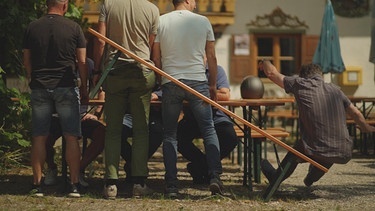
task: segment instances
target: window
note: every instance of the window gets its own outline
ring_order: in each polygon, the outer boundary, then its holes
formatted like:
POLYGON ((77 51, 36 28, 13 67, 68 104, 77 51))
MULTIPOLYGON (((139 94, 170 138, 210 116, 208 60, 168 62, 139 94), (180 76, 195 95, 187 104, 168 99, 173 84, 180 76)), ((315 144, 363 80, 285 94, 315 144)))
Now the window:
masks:
POLYGON ((250 43, 249 49, 250 55, 237 55, 234 53, 235 47, 235 42, 233 38, 230 71, 230 83, 241 83, 244 77, 249 75, 253 75, 261 77, 265 77, 264 72, 256 70, 259 60, 264 59, 269 59, 276 67, 279 70, 285 75, 290 75, 299 74, 300 64, 311 63, 317 45, 319 41, 319 36, 315 35, 306 35, 303 33, 298 33, 296 32, 289 34, 281 32, 282 33, 256 33, 256 32, 249 35, 250 43))
MULTIPOLYGON (((301 57, 300 59, 301 51, 301 35, 297 34, 253 34, 253 39, 255 42, 250 43, 253 45, 252 49, 258 49, 252 52, 252 56, 255 61, 258 61, 264 59, 270 60, 281 73, 288 76, 298 74, 298 68, 300 65, 301 57)), ((258 70, 258 77, 265 77, 264 73, 258 70)))

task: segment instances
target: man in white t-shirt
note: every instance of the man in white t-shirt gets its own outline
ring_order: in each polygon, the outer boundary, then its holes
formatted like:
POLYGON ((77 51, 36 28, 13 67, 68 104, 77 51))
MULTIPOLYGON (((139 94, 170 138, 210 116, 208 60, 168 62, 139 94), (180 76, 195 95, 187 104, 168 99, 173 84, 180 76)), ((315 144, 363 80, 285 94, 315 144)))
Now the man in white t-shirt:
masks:
MULTIPOLYGON (((196 14, 192 12, 196 7, 196 0, 173 0, 175 10, 160 17, 160 22, 158 32, 154 44, 152 58, 156 66, 171 76, 213 100, 217 100, 216 91, 217 63, 215 52, 215 40, 212 27, 207 17, 196 14), (209 75, 208 84, 205 72, 204 55, 208 56, 207 57, 209 75)), ((219 143, 213 121, 211 106, 198 97, 176 85, 163 77, 161 82, 163 95, 162 104, 162 115, 164 130, 163 151, 164 163, 166 171, 165 175, 166 187, 165 192, 168 197, 176 197, 178 194, 178 188, 177 169, 176 165, 177 161, 177 121, 181 111, 184 100, 188 101, 193 114, 198 124, 204 140, 205 150, 207 159, 208 173, 210 180, 209 190, 214 194, 222 194, 222 183, 219 176, 222 172, 219 143)))

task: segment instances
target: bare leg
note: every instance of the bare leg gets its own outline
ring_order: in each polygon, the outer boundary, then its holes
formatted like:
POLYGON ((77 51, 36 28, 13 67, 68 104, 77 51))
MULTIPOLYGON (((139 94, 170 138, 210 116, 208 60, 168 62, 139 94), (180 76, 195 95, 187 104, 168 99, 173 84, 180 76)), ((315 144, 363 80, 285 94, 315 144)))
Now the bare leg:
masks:
POLYGON ((31 151, 31 164, 33 171, 33 184, 36 185, 40 185, 41 183, 43 166, 46 158, 46 144, 47 136, 35 136, 34 138, 33 136, 33 141, 31 151))
POLYGON ((86 150, 82 159, 80 163, 80 169, 81 171, 85 169, 103 150, 104 148, 104 133, 105 129, 104 126, 100 126, 96 128, 92 135, 93 139, 92 141, 86 150))
POLYGON ((74 184, 79 182, 79 178, 80 160, 80 147, 78 142, 78 138, 75 136, 68 135, 64 135, 66 142, 66 150, 65 154, 67 163, 69 167, 70 173, 71 183, 74 184))

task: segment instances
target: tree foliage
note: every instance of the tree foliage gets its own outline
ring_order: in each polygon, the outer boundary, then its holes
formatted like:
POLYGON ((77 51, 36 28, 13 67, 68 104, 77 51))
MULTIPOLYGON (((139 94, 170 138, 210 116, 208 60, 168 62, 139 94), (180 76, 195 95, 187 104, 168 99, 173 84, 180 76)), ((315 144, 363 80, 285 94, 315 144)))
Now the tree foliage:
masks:
POLYGON ((22 65, 22 60, 20 59, 22 54, 22 43, 24 32, 28 24, 39 17, 44 13, 45 9, 44 5, 45 0, 6 0, 0 2, 0 66, 8 73, 20 75, 24 75, 22 65))
MULTIPOLYGON (((46 4, 46 0, 4 0, 0 2, 0 67, 8 74, 25 75, 24 69, 22 66, 22 45, 24 33, 29 23, 39 18, 47 12, 46 4)), ((65 16, 80 24, 85 30, 88 26, 87 20, 82 18, 83 9, 75 6, 74 1, 70 1, 69 5, 69 9, 65 16)))

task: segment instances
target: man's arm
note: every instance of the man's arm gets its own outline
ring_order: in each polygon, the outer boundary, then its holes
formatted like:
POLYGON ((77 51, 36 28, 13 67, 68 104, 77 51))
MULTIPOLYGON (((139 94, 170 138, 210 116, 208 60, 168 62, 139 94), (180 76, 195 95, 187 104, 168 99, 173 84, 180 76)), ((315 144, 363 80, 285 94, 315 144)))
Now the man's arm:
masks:
POLYGON ((267 77, 276 84, 282 88, 284 88, 284 86, 283 81, 285 76, 279 72, 273 64, 269 61, 264 61, 260 63, 260 69, 263 70, 267 77))
MULTIPOLYGON (((161 69, 162 67, 161 56, 160 43, 158 42, 154 42, 153 44, 152 51, 151 56, 152 54, 152 58, 151 58, 157 68, 161 69)), ((161 84, 161 75, 157 74, 156 75, 156 79, 159 84, 161 84)))
MULTIPOLYGON (((98 119, 100 119, 101 115, 102 115, 104 106, 102 105, 98 105, 95 110, 94 115, 97 116, 98 119)), ((105 92, 100 88, 98 91, 98 100, 103 100, 104 102, 105 98, 105 92)))
POLYGON ((220 101, 228 101, 230 98, 230 90, 227 88, 224 87, 217 90, 217 100, 220 101))
POLYGON ((88 102, 87 80, 88 72, 88 68, 86 62, 86 48, 77 48, 76 51, 78 64, 79 74, 81 82, 80 87, 81 100, 82 104, 87 104, 88 102))
MULTIPOLYGON (((94 70, 93 74, 94 74, 93 81, 94 85, 93 83, 94 87, 98 81, 99 81, 101 69, 102 58, 104 50, 105 45, 105 41, 98 38, 95 38, 94 41, 93 57, 94 65, 94 70)), ((103 35, 106 36, 106 23, 102 21, 99 21, 98 24, 98 32, 103 35)))
POLYGON ((30 49, 23 49, 24 59, 24 66, 26 70, 27 75, 27 79, 30 80, 31 78, 32 67, 31 60, 31 53, 30 49))
POLYGON ((361 112, 352 104, 350 104, 350 106, 346 109, 346 113, 351 117, 360 128, 362 132, 375 132, 375 127, 370 125, 366 123, 365 119, 361 112))
POLYGON ((208 41, 206 42, 206 46, 205 48, 208 66, 209 77, 208 80, 209 84, 210 96, 212 100, 217 101, 216 83, 217 75, 217 62, 215 50, 215 42, 213 41, 208 41))
MULTIPOLYGON (((217 78, 216 82, 217 88, 217 97, 218 101, 228 101, 230 98, 230 86, 227 75, 226 74, 224 68, 219 65, 217 65, 217 78)), ((207 63, 206 60, 205 63, 207 63)))
MULTIPOLYGON (((149 41, 150 51, 151 55, 153 52, 152 50, 154 46, 154 42, 156 35, 154 34, 150 34, 149 37, 149 41)), ((151 57, 152 59, 152 56, 151 57)))

